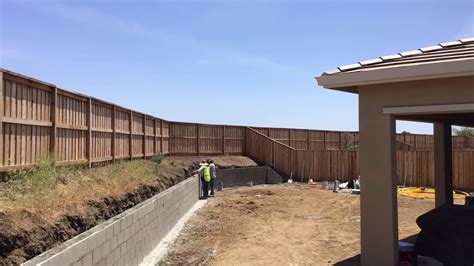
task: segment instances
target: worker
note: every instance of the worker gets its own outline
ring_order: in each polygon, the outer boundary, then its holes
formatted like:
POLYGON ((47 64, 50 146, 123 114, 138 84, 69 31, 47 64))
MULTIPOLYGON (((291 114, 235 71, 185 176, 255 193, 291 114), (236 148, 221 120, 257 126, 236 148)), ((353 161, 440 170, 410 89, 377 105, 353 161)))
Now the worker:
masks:
POLYGON ((199 164, 200 166, 201 167, 192 173, 199 173, 200 179, 201 177, 202 188, 203 194, 202 199, 206 199, 208 198, 209 190, 208 192, 209 187, 209 183, 211 180, 211 178, 209 166, 206 162, 203 162, 199 164))
POLYGON ((214 160, 209 160, 209 166, 211 178, 211 180, 209 184, 210 186, 210 196, 213 197, 214 197, 214 188, 216 180, 216 167, 213 161, 214 160))

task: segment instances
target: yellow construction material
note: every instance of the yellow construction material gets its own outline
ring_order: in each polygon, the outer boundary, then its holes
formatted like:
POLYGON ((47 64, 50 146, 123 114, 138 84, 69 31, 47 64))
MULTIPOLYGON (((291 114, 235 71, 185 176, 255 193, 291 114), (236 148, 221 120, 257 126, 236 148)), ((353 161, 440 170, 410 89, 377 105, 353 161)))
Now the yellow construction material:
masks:
MULTIPOLYGON (((434 199, 435 197, 435 189, 430 188, 412 187, 408 187, 406 188, 401 188, 398 190, 400 195, 403 196, 420 199, 434 199)), ((469 194, 467 193, 462 191, 458 191, 456 190, 452 192, 455 199, 465 199, 463 198, 469 194)))

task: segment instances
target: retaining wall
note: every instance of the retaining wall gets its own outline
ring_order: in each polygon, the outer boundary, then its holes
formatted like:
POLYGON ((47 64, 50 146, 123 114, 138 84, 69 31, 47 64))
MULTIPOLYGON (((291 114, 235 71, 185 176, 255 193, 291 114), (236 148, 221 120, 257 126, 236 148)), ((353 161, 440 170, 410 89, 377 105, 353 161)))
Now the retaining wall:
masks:
POLYGON ((198 178, 192 177, 166 190, 130 209, 107 221, 36 257, 24 264, 25 265, 137 265, 160 241, 174 226, 177 222, 198 200, 199 195, 198 178))
POLYGON ((253 185, 268 184, 275 184, 283 182, 283 178, 272 169, 263 165, 262 167, 239 168, 229 169, 217 169, 216 188, 220 182, 218 181, 223 181, 224 188, 231 187, 244 186, 248 186, 251 181, 253 185))

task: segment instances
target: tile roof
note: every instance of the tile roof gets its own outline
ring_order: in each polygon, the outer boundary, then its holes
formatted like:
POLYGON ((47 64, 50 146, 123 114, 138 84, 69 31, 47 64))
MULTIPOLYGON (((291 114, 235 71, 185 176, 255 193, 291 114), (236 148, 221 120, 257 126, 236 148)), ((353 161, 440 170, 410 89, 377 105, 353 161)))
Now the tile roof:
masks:
POLYGON ((391 67, 398 67, 408 65, 429 63, 439 61, 444 61, 468 59, 474 59, 474 37, 449 42, 441 43, 437 45, 426 47, 411 51, 402 52, 397 54, 379 57, 374 59, 362 61, 357 63, 338 67, 338 68, 324 72, 321 76, 361 71, 372 70, 391 67))

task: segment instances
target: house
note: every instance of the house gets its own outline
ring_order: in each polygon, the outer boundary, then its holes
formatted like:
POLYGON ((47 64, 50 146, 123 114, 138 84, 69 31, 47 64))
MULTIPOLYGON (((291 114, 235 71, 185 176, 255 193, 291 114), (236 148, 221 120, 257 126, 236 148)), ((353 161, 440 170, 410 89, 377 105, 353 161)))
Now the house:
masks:
POLYGON ((360 156, 361 192, 361 265, 398 265, 398 239, 396 149, 395 133, 397 120, 434 123, 435 190, 435 206, 453 203, 452 186, 452 146, 451 125, 474 127, 474 38, 467 38, 420 49, 377 58, 339 67, 334 70, 328 71, 316 78, 319 85, 325 88, 358 94, 359 104, 360 156))

